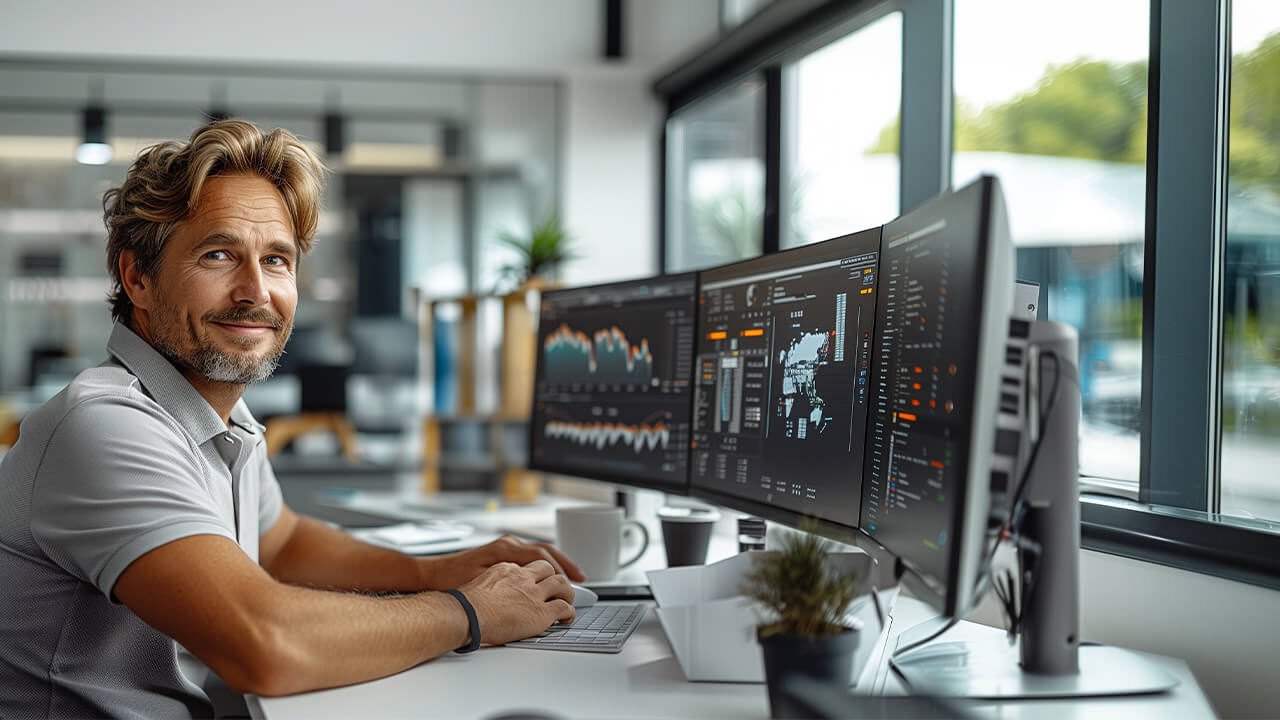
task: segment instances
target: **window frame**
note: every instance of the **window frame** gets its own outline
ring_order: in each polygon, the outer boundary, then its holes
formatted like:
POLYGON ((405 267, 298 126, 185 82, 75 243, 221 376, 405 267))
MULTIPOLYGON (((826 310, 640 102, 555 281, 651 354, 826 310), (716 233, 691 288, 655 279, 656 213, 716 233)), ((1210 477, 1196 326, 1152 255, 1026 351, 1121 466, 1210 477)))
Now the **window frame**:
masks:
MULTIPOLYGON (((1220 516, 1223 285, 1226 242, 1227 142, 1231 61, 1230 0, 1150 0, 1146 212, 1144 255, 1140 470, 1137 500, 1092 493, 1100 485, 1081 478, 1081 544, 1083 548, 1280 590, 1280 523, 1220 516), (1186 422, 1186 417, 1203 417, 1204 423, 1186 422)), ((772 3, 699 56, 655 82, 654 91, 666 101, 668 119, 674 110, 750 73, 783 68, 788 63, 895 10, 903 13, 903 80, 901 118, 901 213, 949 187, 952 155, 953 0, 796 0, 772 3)), ((766 152, 766 207, 777 207, 784 160, 766 152)), ((770 98, 786 97, 787 71, 765 73, 770 98)), ((778 147, 787 117, 767 124, 766 142, 778 147)), ((659 237, 659 257, 666 259, 666 230, 659 237)), ((667 191, 665 173, 659 175, 661 199, 667 191)))

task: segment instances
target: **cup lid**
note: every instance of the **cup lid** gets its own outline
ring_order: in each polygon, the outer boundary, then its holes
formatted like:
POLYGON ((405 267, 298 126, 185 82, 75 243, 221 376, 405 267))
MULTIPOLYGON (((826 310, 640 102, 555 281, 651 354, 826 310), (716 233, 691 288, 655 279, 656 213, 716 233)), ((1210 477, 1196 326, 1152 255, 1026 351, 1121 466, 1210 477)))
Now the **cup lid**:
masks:
POLYGON ((713 508, 705 507, 673 506, 663 506, 656 511, 659 519, 680 522, 701 522, 714 521, 720 519, 720 513, 713 508))

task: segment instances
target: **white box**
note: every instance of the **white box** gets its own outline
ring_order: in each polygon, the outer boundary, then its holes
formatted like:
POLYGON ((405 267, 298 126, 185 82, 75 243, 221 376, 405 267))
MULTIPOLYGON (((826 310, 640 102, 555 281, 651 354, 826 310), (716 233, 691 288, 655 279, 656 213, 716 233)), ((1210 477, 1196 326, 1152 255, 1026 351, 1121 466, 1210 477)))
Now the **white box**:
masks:
MULTIPOLYGON (((649 571, 647 575, 658 607, 656 613, 688 681, 764 682, 763 660, 756 638, 756 627, 765 615, 761 607, 741 594, 739 590, 756 557, 766 553, 756 551, 742 553, 713 564, 649 571)), ((849 609, 849 622, 862 633, 855 653, 850 684, 854 684, 884 628, 870 591, 876 576, 876 560, 862 551, 831 553, 827 560, 829 568, 857 572, 857 598, 849 609)))

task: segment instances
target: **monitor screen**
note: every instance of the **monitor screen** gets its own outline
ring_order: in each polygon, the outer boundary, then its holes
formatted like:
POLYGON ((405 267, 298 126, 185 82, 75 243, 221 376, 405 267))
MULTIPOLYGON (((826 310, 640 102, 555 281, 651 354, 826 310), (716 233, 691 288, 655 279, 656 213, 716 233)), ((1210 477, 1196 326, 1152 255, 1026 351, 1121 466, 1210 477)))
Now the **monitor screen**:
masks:
POLYGON ((854 532, 857 526, 876 298, 880 227, 870 230, 702 272, 700 278, 697 349, 690 475, 691 493, 713 502, 795 526, 810 516, 841 535, 854 532))
POLYGON ((1000 380, 1012 297, 1012 248, 1007 235, 999 189, 993 178, 985 177, 958 191, 944 194, 885 226, 879 276, 869 423, 862 495, 861 530, 899 559, 910 572, 908 580, 925 585, 925 597, 949 614, 963 609, 971 595, 982 556, 990 504, 989 485, 1000 380))
POLYGON ((697 297, 696 273, 546 292, 542 295, 531 429, 530 468, 676 493, 686 493, 691 379, 693 367, 695 309, 697 297))

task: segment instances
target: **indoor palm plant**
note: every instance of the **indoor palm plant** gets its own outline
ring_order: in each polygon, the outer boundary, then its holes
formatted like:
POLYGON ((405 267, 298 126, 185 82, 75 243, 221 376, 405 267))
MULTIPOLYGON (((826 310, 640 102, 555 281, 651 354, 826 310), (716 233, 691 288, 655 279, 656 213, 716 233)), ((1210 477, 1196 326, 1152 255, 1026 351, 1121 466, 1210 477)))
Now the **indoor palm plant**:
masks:
POLYGON ((573 238, 564 228, 557 212, 552 211, 526 234, 507 231, 499 232, 498 241, 517 252, 520 257, 519 262, 506 265, 500 269, 501 282, 513 281, 517 287, 534 282, 543 275, 553 270, 561 263, 579 257, 573 248, 573 238))
POLYGON ((762 649, 772 717, 793 717, 798 713, 781 690, 786 676, 800 674, 847 688, 849 683, 853 656, 858 644, 858 632, 844 621, 856 593, 857 579, 856 573, 836 571, 827 561, 829 543, 812 532, 797 532, 785 538, 779 551, 759 554, 741 589, 744 595, 759 602, 766 614, 757 628, 757 637, 762 649))

